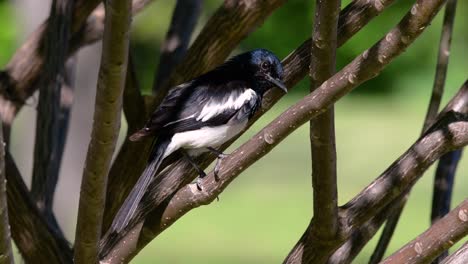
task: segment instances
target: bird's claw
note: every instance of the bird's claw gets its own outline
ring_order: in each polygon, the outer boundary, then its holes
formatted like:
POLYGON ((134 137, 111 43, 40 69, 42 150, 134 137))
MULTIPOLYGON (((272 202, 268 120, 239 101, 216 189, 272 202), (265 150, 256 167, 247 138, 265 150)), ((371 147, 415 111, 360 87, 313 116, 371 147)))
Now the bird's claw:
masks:
POLYGON ((199 191, 203 191, 202 183, 202 179, 206 177, 206 173, 202 172, 200 172, 200 174, 198 178, 196 180, 196 184, 197 188, 199 191))
POLYGON ((222 153, 218 155, 214 170, 214 177, 215 181, 219 181, 220 180, 219 176, 219 172, 221 164, 222 159, 226 158, 229 155, 223 154, 222 153))

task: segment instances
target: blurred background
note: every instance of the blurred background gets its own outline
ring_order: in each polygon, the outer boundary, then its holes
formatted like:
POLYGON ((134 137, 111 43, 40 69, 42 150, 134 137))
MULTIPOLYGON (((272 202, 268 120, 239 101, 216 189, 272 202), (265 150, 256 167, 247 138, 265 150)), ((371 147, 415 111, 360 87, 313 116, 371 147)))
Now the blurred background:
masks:
MULTIPOLYGON (((242 174, 220 197, 220 201, 192 211, 171 227, 134 259, 134 263, 280 263, 300 237, 310 221, 312 214, 311 171, 308 126, 303 126, 265 157, 242 174)), ((382 172, 418 138, 429 100, 434 76, 443 12, 440 12, 432 24, 410 48, 390 65, 376 78, 365 83, 336 104, 336 126, 338 159, 339 203, 345 203, 382 172)), ((74 238, 81 175, 91 128, 97 72, 100 55, 100 42, 79 51, 72 118, 55 203, 55 210, 60 223, 70 241, 74 238)), ((312 28, 314 1, 288 1, 237 47, 236 53, 256 48, 267 48, 283 58, 310 36, 312 28)), ((140 83, 144 93, 149 94, 158 60, 160 45, 164 39, 176 1, 156 1, 133 20, 131 46, 140 83)), ((29 34, 47 17, 51 0, 0 0, 0 65, 2 69, 15 51, 29 34)), ((388 252, 392 252, 425 230, 429 225, 433 172, 432 167, 414 188, 388 252)), ((394 5, 390 7, 338 50, 338 70, 386 34, 388 30, 395 26, 414 1, 396 1, 394 5)), ((468 1, 458 1, 457 12, 443 106, 468 77, 468 17, 463 15, 468 9, 468 1)), ((31 97, 14 124, 10 148, 24 177, 30 183, 35 125, 35 106, 38 100, 31 97)), ((281 112, 309 92, 307 77, 241 138, 234 146, 241 144, 281 112)), ((458 171, 452 204, 454 206, 468 196, 468 158, 465 154, 458 171)), ((222 1, 205 0, 203 12, 197 26, 196 34, 222 1)), ((355 263, 365 263, 371 253, 376 242, 374 238, 357 259, 355 263)), ((343 7, 351 1, 342 2, 343 7)))

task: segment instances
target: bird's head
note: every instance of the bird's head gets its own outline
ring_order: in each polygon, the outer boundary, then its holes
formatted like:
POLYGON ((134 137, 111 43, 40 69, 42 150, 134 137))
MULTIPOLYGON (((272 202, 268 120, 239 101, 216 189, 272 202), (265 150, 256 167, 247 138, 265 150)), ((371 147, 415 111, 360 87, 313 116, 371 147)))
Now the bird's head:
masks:
POLYGON ((255 81, 259 84, 261 89, 268 89, 274 86, 279 88, 287 93, 287 88, 283 81, 283 70, 282 65, 279 59, 271 52, 267 50, 263 49, 257 49, 247 53, 249 58, 248 66, 250 70, 254 77, 255 81))

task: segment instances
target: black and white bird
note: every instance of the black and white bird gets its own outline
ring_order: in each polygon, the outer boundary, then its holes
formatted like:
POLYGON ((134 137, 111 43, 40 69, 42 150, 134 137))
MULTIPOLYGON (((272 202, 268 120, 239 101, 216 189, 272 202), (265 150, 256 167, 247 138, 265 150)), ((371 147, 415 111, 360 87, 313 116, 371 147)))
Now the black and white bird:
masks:
MULTIPOLYGON (((190 81, 173 88, 143 128, 131 136, 130 140, 137 141, 147 137, 156 137, 147 166, 119 211, 109 231, 118 233, 126 227, 133 218, 139 203, 162 162, 167 157, 177 151, 181 152, 184 156, 195 168, 202 178, 206 175, 200 167, 191 158, 207 151, 215 153, 218 158, 214 171, 216 177, 219 169, 219 161, 226 156, 216 148, 231 139, 245 129, 250 118, 260 109, 263 96, 271 87, 278 87, 287 93, 287 89, 283 82, 283 70, 280 60, 271 52, 264 49, 257 49, 235 56, 217 68, 190 81)), ((197 187, 202 188, 198 180, 197 187)))

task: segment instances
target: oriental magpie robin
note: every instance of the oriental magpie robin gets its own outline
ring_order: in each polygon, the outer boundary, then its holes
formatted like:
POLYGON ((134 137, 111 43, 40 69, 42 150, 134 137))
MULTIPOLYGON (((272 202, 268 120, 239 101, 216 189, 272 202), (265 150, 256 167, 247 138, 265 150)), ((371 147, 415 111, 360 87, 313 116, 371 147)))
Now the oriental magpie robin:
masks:
MULTIPOLYGON (((137 141, 147 137, 155 137, 152 150, 147 166, 117 214, 107 235, 122 233, 130 225, 136 224, 135 217, 138 206, 145 192, 164 159, 176 151, 181 152, 184 156, 194 167, 202 178, 206 175, 191 158, 203 152, 210 151, 218 156, 214 172, 216 177, 219 167, 219 161, 226 155, 215 149, 244 130, 249 120, 260 108, 264 93, 275 86, 287 93, 287 89, 283 82, 283 69, 280 61, 273 53, 264 49, 257 49, 235 56, 217 68, 190 81, 174 87, 164 99, 159 107, 153 114, 142 129, 130 136, 130 140, 137 141)), ((101 254, 106 252, 106 245, 101 245, 101 254)), ((197 187, 201 189, 200 183, 197 179, 197 187)))

